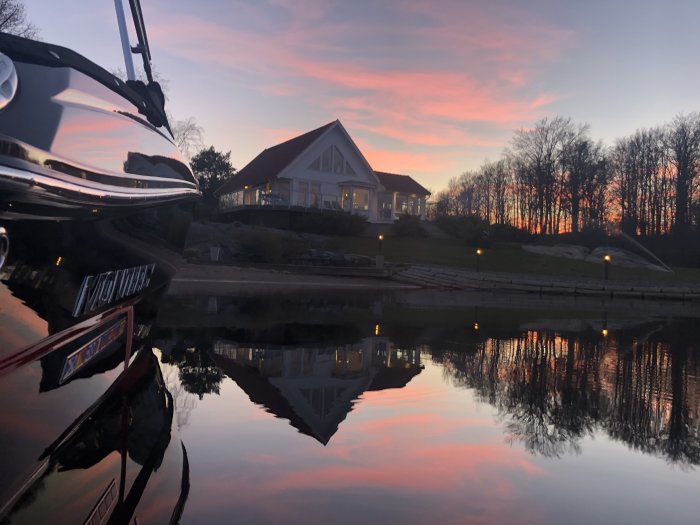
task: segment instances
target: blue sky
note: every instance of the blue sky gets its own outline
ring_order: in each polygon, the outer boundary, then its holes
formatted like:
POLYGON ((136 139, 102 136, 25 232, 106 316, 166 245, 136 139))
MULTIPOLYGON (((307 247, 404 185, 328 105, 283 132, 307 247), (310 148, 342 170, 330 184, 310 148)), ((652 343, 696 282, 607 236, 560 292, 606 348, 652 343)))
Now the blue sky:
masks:
MULTIPOLYGON (((698 110, 700 30, 700 1, 610 1, 499 0, 484 2, 452 0, 351 1, 305 0, 215 1, 141 0, 156 68, 168 82, 169 111, 177 118, 195 117, 204 130, 205 143, 232 153, 233 164, 239 169, 266 147, 339 118, 375 169, 410 174, 434 192, 444 188, 450 178, 500 156, 516 129, 531 127, 539 118, 560 114, 591 125, 591 136, 611 144, 617 138, 670 120, 677 114, 698 110)), ((70 47, 109 69, 123 67, 113 1, 25 0, 27 11, 45 41, 70 47)))

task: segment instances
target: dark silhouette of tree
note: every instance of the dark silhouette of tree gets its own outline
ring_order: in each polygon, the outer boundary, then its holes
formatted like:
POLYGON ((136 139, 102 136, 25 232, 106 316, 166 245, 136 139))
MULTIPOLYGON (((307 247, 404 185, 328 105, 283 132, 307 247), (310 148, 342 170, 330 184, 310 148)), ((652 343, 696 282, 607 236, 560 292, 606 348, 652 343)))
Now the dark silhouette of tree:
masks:
POLYGON ((550 234, 559 232, 563 209, 562 195, 565 184, 566 155, 572 144, 587 132, 587 126, 575 125, 571 119, 558 116, 551 119, 546 118, 538 121, 532 129, 522 129, 516 132, 513 141, 511 154, 516 168, 516 176, 522 185, 534 188, 534 202, 530 202, 532 212, 527 216, 531 232, 550 234))
POLYGON ((672 200, 671 167, 668 161, 667 151, 664 145, 664 131, 660 127, 639 131, 618 141, 611 153, 611 166, 613 173, 613 194, 619 208, 621 226, 623 231, 631 235, 644 235, 661 234, 669 229, 674 212, 670 205, 672 200))
POLYGON ((563 162, 565 170, 562 199, 570 218, 570 230, 575 233, 586 227, 601 228, 605 220, 605 192, 607 188, 609 177, 608 163, 602 143, 595 143, 585 136, 580 135, 567 145, 564 150, 563 162))
POLYGON ((236 170, 232 165, 230 159, 231 151, 224 153, 217 150, 212 146, 201 150, 192 157, 191 162, 192 169, 199 182, 201 192, 206 203, 210 206, 216 206, 216 199, 213 193, 223 182, 234 174, 236 170))
POLYGON ((690 224, 690 212, 697 176, 700 169, 700 114, 694 113, 688 115, 678 115, 667 128, 665 138, 670 160, 675 169, 675 213, 674 230, 680 233, 684 233, 688 231, 690 224))

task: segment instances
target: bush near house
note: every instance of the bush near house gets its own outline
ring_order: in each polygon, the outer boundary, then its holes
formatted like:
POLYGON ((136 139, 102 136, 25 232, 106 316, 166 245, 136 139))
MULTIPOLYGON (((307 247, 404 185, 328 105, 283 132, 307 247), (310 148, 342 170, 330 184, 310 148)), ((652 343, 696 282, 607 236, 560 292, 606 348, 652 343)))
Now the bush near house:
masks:
POLYGON ((475 216, 442 216, 435 219, 435 224, 446 233, 451 236, 465 242, 470 245, 478 245, 485 246, 490 240, 488 223, 475 216))
POLYGON ((523 243, 532 242, 534 237, 526 231, 507 224, 491 224, 489 231, 489 237, 492 242, 512 242, 523 243))
POLYGON ((392 232, 394 236, 401 237, 425 237, 425 232, 420 223, 420 217, 408 215, 407 214, 399 217, 392 225, 392 232))
POLYGON ((299 240, 275 231, 262 228, 241 230, 237 235, 235 241, 239 248, 248 255, 251 261, 273 264, 278 263, 291 258, 299 257, 307 248, 306 244, 299 240))
POLYGON ((292 220, 291 229, 295 231, 328 235, 351 236, 358 236, 362 234, 367 225, 367 220, 361 216, 344 212, 335 212, 325 213, 302 213, 294 216, 292 220))

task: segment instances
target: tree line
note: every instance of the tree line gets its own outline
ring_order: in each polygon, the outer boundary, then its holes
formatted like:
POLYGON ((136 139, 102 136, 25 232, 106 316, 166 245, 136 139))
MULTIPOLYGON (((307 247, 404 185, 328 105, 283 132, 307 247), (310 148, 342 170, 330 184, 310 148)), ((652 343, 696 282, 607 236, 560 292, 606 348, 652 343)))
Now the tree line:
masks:
POLYGON ((499 160, 485 163, 477 171, 468 171, 450 180, 447 188, 436 195, 434 213, 438 216, 475 216, 491 224, 509 225, 533 234, 554 234, 604 228, 607 224, 617 224, 627 234, 644 236, 661 235, 671 232, 685 233, 700 228, 700 112, 676 116, 670 123, 647 129, 641 129, 609 146, 591 138, 588 125, 575 123, 572 119, 559 116, 541 119, 530 129, 516 130, 510 145, 499 160))

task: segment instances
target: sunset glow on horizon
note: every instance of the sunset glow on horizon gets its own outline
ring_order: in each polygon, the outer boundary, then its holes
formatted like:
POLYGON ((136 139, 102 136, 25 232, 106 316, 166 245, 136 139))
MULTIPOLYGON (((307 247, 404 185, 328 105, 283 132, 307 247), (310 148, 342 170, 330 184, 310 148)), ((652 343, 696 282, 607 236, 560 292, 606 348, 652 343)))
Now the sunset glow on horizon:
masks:
MULTIPOLYGON (((561 114, 591 125, 591 136, 612 145, 614 139, 672 119, 678 113, 697 110, 695 87, 700 79, 697 68, 688 68, 700 39, 692 25, 700 11, 700 5, 678 0, 661 6, 653 2, 589 2, 579 5, 541 0, 526 5, 516 1, 477 2, 409 0, 385 3, 272 0, 257 2, 196 2, 152 0, 142 2, 156 71, 167 81, 168 108, 177 119, 194 116, 204 130, 204 143, 231 153, 232 162, 239 170, 265 148, 339 118, 375 170, 409 174, 435 193, 445 187, 449 179, 499 157, 517 129, 530 127, 540 118, 561 114)), ((108 69, 123 67, 112 2, 84 3, 27 0, 28 16, 38 27, 43 40, 73 48, 108 69)))

